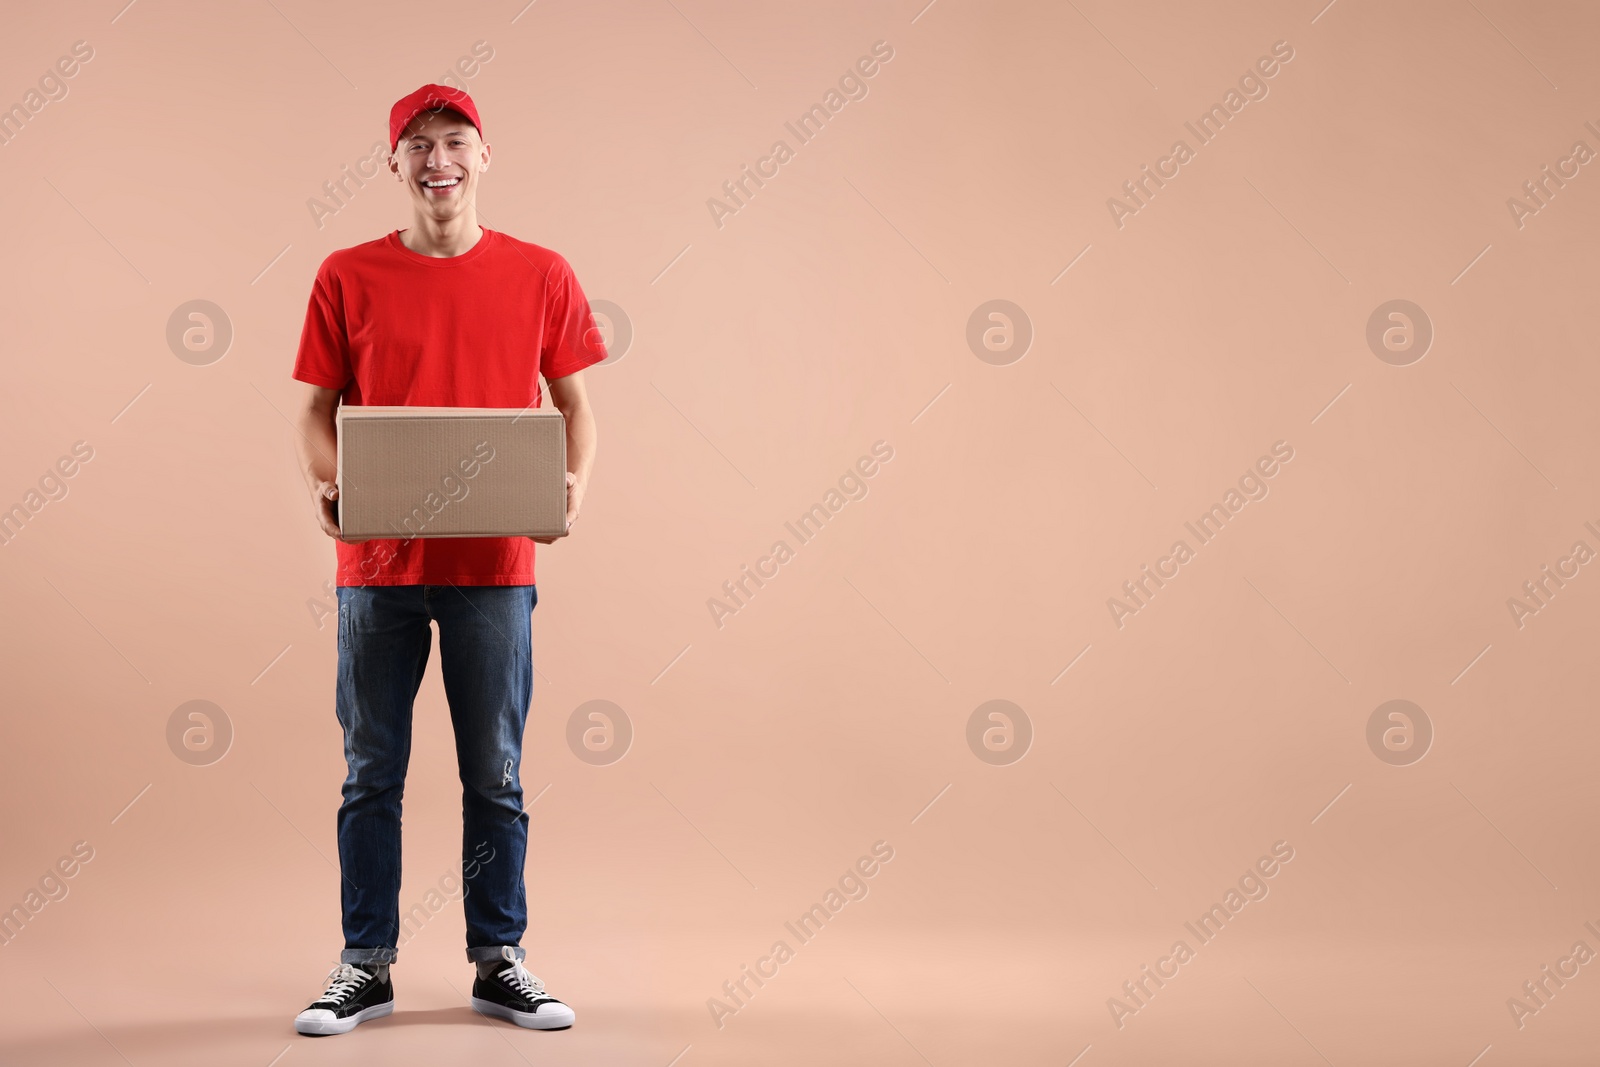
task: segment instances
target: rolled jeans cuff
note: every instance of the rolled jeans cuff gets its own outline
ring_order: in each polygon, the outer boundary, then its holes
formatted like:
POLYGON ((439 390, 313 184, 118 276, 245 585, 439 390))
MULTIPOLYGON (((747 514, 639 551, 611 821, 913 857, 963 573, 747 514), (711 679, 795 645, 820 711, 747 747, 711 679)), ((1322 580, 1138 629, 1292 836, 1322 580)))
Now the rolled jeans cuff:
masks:
MULTIPOLYGON (((501 946, 481 946, 467 948, 466 952, 469 960, 474 963, 493 960, 498 960, 503 958, 501 946)), ((515 958, 520 961, 526 958, 525 950, 519 946, 510 946, 514 949, 515 958)))
POLYGON ((340 962, 360 965, 371 964, 387 964, 396 962, 398 953, 397 948, 389 947, 377 948, 348 948, 341 951, 340 962))

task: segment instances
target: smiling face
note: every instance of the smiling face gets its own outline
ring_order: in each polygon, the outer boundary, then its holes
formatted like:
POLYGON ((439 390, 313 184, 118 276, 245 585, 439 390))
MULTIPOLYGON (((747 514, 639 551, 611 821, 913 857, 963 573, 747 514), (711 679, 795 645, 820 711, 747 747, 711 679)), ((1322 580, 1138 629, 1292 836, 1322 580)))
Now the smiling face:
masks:
POLYGON ((417 210, 441 222, 454 218, 473 208, 480 174, 487 170, 491 147, 484 142, 470 120, 451 109, 425 111, 414 119, 400 138, 391 161, 391 170, 406 185, 417 210))

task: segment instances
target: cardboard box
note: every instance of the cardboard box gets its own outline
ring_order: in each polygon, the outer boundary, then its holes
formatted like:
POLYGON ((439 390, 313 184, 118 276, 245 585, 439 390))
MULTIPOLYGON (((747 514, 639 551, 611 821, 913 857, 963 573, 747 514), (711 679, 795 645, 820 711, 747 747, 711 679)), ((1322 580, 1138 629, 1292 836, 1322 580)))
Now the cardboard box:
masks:
POLYGON ((566 464, 564 416, 558 409, 520 409, 341 405, 336 411, 338 514, 344 539, 436 537, 566 536, 566 464))

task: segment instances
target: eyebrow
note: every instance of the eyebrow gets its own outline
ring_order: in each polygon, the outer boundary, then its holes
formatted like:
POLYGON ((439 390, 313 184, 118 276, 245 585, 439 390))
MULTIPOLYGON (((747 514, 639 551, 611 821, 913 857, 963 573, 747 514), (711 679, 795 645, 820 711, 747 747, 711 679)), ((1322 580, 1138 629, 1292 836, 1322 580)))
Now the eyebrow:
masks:
MULTIPOLYGON (((446 137, 464 135, 464 128, 459 128, 446 131, 439 136, 446 137)), ((414 140, 425 139, 425 135, 420 132, 408 135, 403 139, 410 140, 414 140)))

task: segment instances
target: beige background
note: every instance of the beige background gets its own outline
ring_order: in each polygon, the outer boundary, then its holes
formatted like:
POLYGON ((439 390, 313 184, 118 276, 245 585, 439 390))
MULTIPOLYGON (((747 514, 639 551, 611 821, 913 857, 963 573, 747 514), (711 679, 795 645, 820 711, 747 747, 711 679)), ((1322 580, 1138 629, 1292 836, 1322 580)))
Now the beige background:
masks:
MULTIPOLYGON (((1600 179, 1589 165, 1519 230, 1505 203, 1600 123, 1599 12, 1584 3, 933 3, 257 3, 98 0, 12 9, 0 38, 0 103, 21 97, 79 39, 95 55, 8 145, 0 507, 17 503, 77 440, 95 455, 0 553, 6 607, 0 906, 17 904, 79 840, 95 854, 0 952, 0 1063, 17 1064, 581 1063, 586 1064, 1575 1064, 1595 1044, 1600 975, 1587 965, 1519 1029, 1506 1003, 1600 924, 1593 701, 1600 579, 1589 565, 1519 630, 1505 602, 1598 525, 1593 300, 1600 179), (567 255, 591 297, 625 308, 635 336, 622 359, 589 372, 601 446, 581 525, 539 555, 535 693, 523 772, 531 800, 529 967, 580 1015, 571 1032, 527 1033, 470 1012, 459 903, 451 900, 400 950, 397 1015, 335 1040, 298 1038, 290 1027, 341 948, 334 821, 344 769, 333 706, 334 628, 315 621, 334 562, 294 466, 289 372, 313 273, 325 254, 407 224, 409 205, 391 181, 371 183, 318 229, 306 201, 368 154, 394 99, 443 73, 481 40, 494 52, 469 81, 495 152, 481 206, 486 223, 567 255), (1105 604, 1280 439, 1295 459, 1123 629, 1105 604), (868 87, 719 230, 705 204, 881 39, 895 50, 868 87), (721 1029, 706 1005, 880 839, 895 859, 721 1029), (720 630, 706 604, 880 439, 895 457, 720 630), (1408 367, 1380 362, 1365 340, 1368 316, 1391 299, 1414 301, 1433 323, 1432 348, 1408 367), (1391 766, 1366 741, 1373 709, 1400 697, 1421 706, 1436 736, 1420 762, 1391 766), (195 298, 217 303, 235 332, 223 359, 192 366, 167 346, 167 318, 195 298), (597 767, 568 749, 567 719, 591 699, 623 708, 635 735, 623 759, 597 767), (1021 360, 994 366, 967 346, 968 317, 995 298, 1023 308, 1035 336, 1021 360), (968 718, 995 698, 1018 704, 1034 731, 1023 759, 992 766, 967 746, 968 718), (1281 39, 1295 55, 1210 145, 1183 130, 1281 39), (192 766, 168 747, 167 722, 191 699, 219 706, 234 734, 221 760, 192 766), (1295 857, 1204 947, 1184 930, 1279 840, 1295 857), (1119 230, 1105 202, 1182 136, 1196 157, 1119 230), (1197 955, 1119 1029, 1106 1002, 1183 937, 1197 955)), ((459 843, 459 792, 436 656, 420 696, 406 816, 404 906, 448 881, 459 843)))

